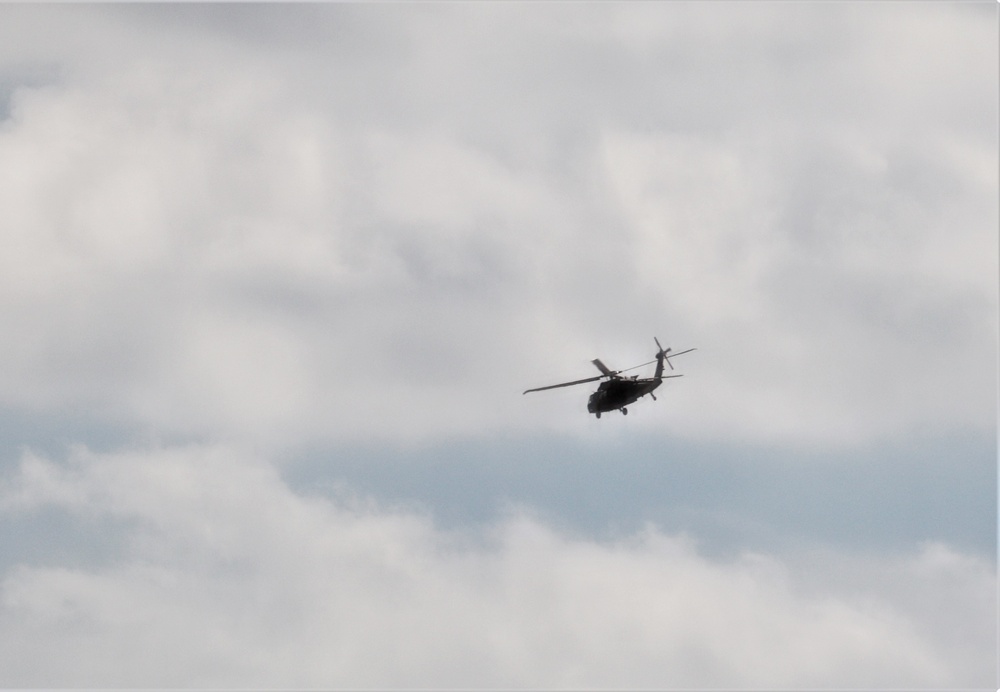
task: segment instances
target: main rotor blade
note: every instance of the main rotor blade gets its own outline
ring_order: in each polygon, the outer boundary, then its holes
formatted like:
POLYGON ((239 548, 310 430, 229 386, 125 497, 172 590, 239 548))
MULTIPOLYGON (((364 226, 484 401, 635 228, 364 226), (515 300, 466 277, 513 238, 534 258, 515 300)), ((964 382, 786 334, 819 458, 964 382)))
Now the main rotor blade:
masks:
POLYGON ((610 377, 617 373, 611 370, 598 358, 591 361, 604 375, 610 377))
POLYGON ((691 348, 681 352, 669 354, 667 357, 668 359, 674 357, 688 353, 698 349, 695 348, 691 348))
POLYGON ((571 386, 584 383, 596 381, 604 378, 604 375, 600 375, 593 377, 570 382, 563 383, 525 390, 522 394, 528 394, 526 393, 552 389, 571 386))
POLYGON ((620 373, 625 372, 626 372, 646 366, 656 362, 655 360, 648 362, 619 371, 620 373))

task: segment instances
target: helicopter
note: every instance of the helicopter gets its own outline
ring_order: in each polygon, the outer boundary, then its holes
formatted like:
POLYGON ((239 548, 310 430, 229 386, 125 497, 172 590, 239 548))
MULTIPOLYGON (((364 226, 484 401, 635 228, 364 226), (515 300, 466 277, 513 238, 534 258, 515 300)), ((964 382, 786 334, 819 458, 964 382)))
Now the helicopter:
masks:
POLYGON ((656 401, 653 391, 661 385, 663 379, 681 377, 682 375, 663 375, 664 362, 673 370, 670 358, 688 353, 697 349, 693 348, 673 354, 670 348, 664 349, 656 337, 654 337, 658 350, 655 360, 623 370, 614 371, 608 368, 599 358, 591 361, 603 373, 598 376, 552 385, 525 390, 523 394, 592 382, 606 378, 590 396, 588 402, 588 412, 594 414, 599 419, 602 413, 621 409, 623 416, 628 414, 627 406, 648 394, 656 401), (653 378, 622 377, 622 373, 653 363, 657 364, 653 378))

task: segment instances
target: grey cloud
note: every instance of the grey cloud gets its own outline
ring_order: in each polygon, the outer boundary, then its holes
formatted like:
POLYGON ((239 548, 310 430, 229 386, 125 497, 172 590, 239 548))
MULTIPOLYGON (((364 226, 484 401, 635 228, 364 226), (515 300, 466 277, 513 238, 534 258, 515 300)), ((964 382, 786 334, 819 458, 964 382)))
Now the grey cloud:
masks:
POLYGON ((892 686, 957 686, 982 684, 993 672, 993 619, 983 605, 993 603, 995 571, 985 562, 937 543, 900 557, 840 559, 836 554, 780 558, 748 551, 724 560, 705 558, 684 538, 647 528, 608 543, 568 537, 523 514, 514 515, 479 534, 442 531, 421 515, 346 497, 333 502, 294 495, 268 465, 228 448, 190 446, 99 455, 77 450, 63 467, 39 458, 25 458, 18 472, 5 478, 0 505, 8 518, 47 506, 124 523, 128 549, 110 565, 82 562, 71 556, 52 567, 27 563, 5 571, 0 589, 4 634, 0 648, 6 685, 174 685, 389 686, 418 683, 429 686, 892 686), (120 653, 116 660, 94 654, 110 650, 120 653))

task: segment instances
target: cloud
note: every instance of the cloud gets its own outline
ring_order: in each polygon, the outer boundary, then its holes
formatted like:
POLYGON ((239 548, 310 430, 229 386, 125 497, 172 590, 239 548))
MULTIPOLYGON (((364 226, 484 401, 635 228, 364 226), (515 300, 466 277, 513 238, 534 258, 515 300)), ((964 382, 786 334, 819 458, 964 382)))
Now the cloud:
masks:
POLYGON ((478 438, 402 448, 388 441, 335 449, 321 448, 282 459, 282 476, 295 492, 329 494, 337 481, 387 502, 428 509, 442 527, 455 528, 496 522, 512 506, 533 506, 545 522, 568 532, 603 538, 636 532, 651 521, 669 534, 684 533, 699 537, 699 549, 712 556, 730 556, 741 550, 780 554, 810 545, 825 545, 838 550, 881 553, 896 550, 913 550, 923 542, 939 542, 986 557, 996 553, 996 444, 994 436, 943 438, 930 436, 875 448, 806 453, 737 443, 730 446, 666 439, 664 435, 627 429, 610 434, 596 427, 581 437, 549 435, 498 440, 478 438))
POLYGON ((962 551, 981 544, 982 458, 996 424, 996 38, 992 18, 969 6, 632 5, 4 6, 0 14, 0 330, 0 406, 7 454, 0 498, 6 549, 0 561, 0 663, 5 685, 658 687, 981 686, 995 674, 995 562, 962 551), (654 335, 675 348, 697 346, 659 401, 612 420, 586 418, 582 389, 522 397, 523 388, 590 375, 595 355, 616 368, 650 360, 654 335), (505 516, 448 524, 389 483, 371 483, 378 500, 347 484, 400 467, 455 505, 500 503, 490 473, 523 492, 505 516), (308 480, 338 484, 328 497, 286 483, 303 448, 329 464, 308 480), (590 450, 553 471, 543 460, 567 438, 590 450), (662 462, 665 435, 707 463, 662 462), (702 534, 738 522, 736 546, 725 552, 702 534), (555 505, 596 496, 566 529, 555 505), (820 503, 815 489, 758 507, 815 479, 832 479, 820 503), (791 447, 823 451, 817 473, 791 447), (930 516, 959 499, 969 500, 945 522, 930 516), (850 537, 869 515, 880 524, 864 539, 850 537), (912 460, 900 440, 930 441, 912 460), (748 546, 759 527, 780 537, 748 546), (60 447, 84 439, 107 452, 60 447), (27 442, 49 454, 10 451, 27 442))
MULTIPOLYGON (((684 387, 684 427, 699 428, 707 421, 725 419, 726 432, 759 439, 821 441, 825 444, 852 443, 929 428, 990 427, 995 413, 991 357, 996 344, 990 285, 995 285, 995 240, 987 222, 994 214, 976 201, 977 216, 955 215, 954 198, 895 186, 892 162, 871 173, 840 144, 805 143, 798 156, 812 160, 810 173, 799 172, 799 163, 767 165, 752 152, 699 137, 666 135, 610 136, 604 147, 613 183, 634 229, 635 273, 639 286, 672 313, 671 322, 712 345, 698 354, 699 379, 711 378, 711 384, 684 387), (970 359, 928 372, 925 366, 931 354, 966 353, 970 359), (955 228, 951 244, 941 228, 955 228)), ((948 164, 944 178, 962 174, 948 164)))
POLYGON ((939 544, 928 544, 917 554, 879 557, 810 552, 783 557, 746 552, 725 561, 706 558, 688 536, 666 534, 651 525, 630 536, 603 542, 558 533, 524 510, 478 532, 438 529, 426 514, 383 506, 345 490, 337 501, 292 493, 267 462, 223 446, 185 446, 96 454, 80 448, 59 462, 27 454, 4 482, 0 503, 7 522, 53 511, 69 512, 81 522, 103 519, 117 526, 123 537, 111 555, 88 556, 86 542, 62 561, 22 561, 3 572, 0 653, 5 685, 177 686, 514 687, 626 686, 631 687, 920 687, 983 686, 993 674, 995 573, 992 565, 939 544))
MULTIPOLYGON (((585 375, 595 355, 622 367, 650 359, 653 334, 675 346, 700 346, 689 362, 698 374, 676 385, 676 430, 694 439, 730 438, 790 444, 858 444, 923 429, 982 429, 995 423, 996 274, 995 137, 989 94, 995 81, 994 38, 971 11, 936 8, 896 9, 789 8, 745 11, 629 5, 621 8, 531 8, 535 22, 524 22, 521 8, 195 8, 8 8, 15 27, 4 60, 29 65, 10 74, 9 106, 0 139, 4 255, 0 323, 11 338, 0 349, 10 366, 0 380, 0 401, 10 409, 86 410, 112 421, 199 438, 255 439, 273 445, 391 436, 403 440, 547 429, 581 432, 582 392, 520 398, 524 387, 585 375), (923 47, 935 35, 948 59, 930 61, 923 47), (949 366, 924 372, 931 353, 947 356, 949 366)), ((637 417, 645 430, 663 418, 637 417)))

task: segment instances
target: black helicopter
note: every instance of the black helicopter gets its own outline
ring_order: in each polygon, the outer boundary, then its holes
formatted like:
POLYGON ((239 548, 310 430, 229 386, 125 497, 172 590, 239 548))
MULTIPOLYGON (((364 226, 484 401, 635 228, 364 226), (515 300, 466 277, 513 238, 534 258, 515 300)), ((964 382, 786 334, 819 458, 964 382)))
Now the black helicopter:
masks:
POLYGON ((658 340, 654 337, 658 350, 655 361, 650 361, 641 365, 613 372, 599 359, 595 359, 591 362, 603 373, 599 376, 526 390, 523 394, 591 382, 607 378, 590 397, 588 403, 588 412, 595 414, 599 420, 601 413, 620 409, 624 416, 628 413, 626 406, 648 394, 655 400, 654 390, 660 386, 665 378, 681 377, 682 375, 663 375, 664 362, 673 370, 669 359, 696 350, 692 348, 678 353, 671 353, 671 348, 663 349, 658 340), (653 363, 657 364, 653 378, 621 377, 622 373, 653 363))

